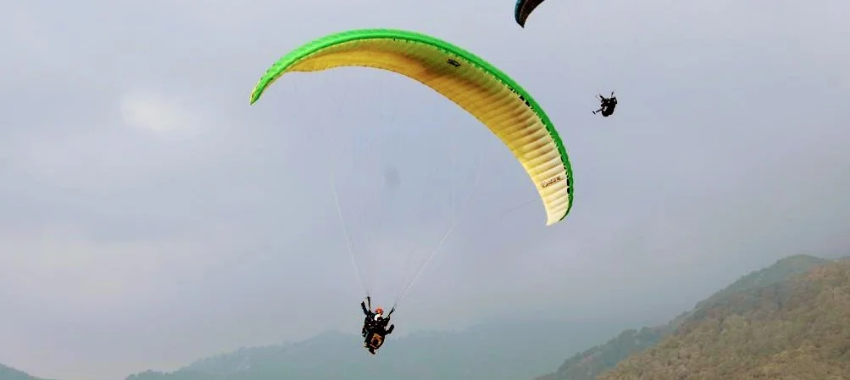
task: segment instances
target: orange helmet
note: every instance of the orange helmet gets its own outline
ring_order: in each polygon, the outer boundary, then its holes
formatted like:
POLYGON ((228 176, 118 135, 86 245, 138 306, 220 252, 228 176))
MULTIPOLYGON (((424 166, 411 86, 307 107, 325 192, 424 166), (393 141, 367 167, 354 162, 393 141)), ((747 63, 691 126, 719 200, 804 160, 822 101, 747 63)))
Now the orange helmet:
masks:
POLYGON ((383 309, 381 307, 377 307, 379 308, 376 308, 375 313, 378 314, 383 314, 383 309))

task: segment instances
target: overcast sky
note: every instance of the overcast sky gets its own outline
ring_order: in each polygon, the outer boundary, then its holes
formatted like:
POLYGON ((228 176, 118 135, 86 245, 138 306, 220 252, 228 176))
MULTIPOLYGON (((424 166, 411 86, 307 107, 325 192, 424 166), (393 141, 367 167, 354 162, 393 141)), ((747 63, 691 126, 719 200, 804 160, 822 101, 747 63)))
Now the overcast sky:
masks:
POLYGON ((327 329, 358 330, 361 290, 346 247, 329 180, 333 168, 340 202, 361 268, 378 302, 388 307, 457 216, 457 226, 401 305, 397 320, 402 331, 460 326, 487 319, 536 316, 576 321, 626 315, 635 320, 664 321, 742 275, 790 254, 850 254, 850 148, 850 49, 850 4, 843 0, 548 1, 539 7, 522 30, 513 22, 513 0, 393 1, 150 0, 0 1, 0 362, 41 376, 69 380, 117 380, 146 369, 172 370, 197 358, 237 348, 302 339, 327 329), (255 106, 248 106, 248 95, 259 77, 280 55, 314 38, 351 28, 398 27, 427 33, 462 46, 500 67, 531 92, 552 118, 568 149, 575 175, 575 205, 567 220, 549 228, 531 182, 507 149, 472 117, 428 88, 392 73, 357 68, 288 76, 275 84, 255 106), (615 116, 607 119, 592 115, 596 93, 614 90, 621 101, 615 116))

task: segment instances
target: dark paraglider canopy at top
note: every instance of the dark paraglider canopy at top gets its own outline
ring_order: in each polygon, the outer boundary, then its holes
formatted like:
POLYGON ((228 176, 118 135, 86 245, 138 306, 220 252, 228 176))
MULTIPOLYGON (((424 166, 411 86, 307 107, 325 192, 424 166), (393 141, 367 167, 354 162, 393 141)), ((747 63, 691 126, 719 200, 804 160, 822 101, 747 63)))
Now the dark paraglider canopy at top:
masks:
POLYGON ((515 7, 515 20, 521 27, 525 28, 526 21, 530 14, 541 4, 546 0, 517 0, 515 7))

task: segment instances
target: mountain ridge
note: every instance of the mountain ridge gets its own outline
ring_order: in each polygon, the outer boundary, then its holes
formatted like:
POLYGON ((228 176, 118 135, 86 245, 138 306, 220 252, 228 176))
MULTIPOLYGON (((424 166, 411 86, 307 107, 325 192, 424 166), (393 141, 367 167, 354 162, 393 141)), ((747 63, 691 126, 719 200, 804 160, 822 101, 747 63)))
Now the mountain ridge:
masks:
POLYGON ((655 346, 634 355, 617 365, 613 370, 604 373, 596 380, 686 380, 709 379, 741 380, 758 379, 783 380, 842 380, 850 378, 850 259, 840 259, 833 262, 812 268, 803 274, 793 276, 785 280, 740 291, 701 309, 681 325, 677 331, 655 346))
POLYGON ((28 373, 6 365, 0 364, 0 380, 51 380, 49 379, 33 376, 28 373))
POLYGON ((610 370, 629 357, 654 346, 670 335, 676 333, 681 325, 692 318, 699 316, 700 311, 723 302, 732 295, 744 291, 783 282, 795 276, 801 275, 814 268, 834 262, 837 259, 827 259, 809 255, 792 255, 778 260, 771 265, 748 273, 705 299, 696 303, 694 308, 679 315, 666 324, 626 330, 606 342, 569 357, 556 371, 534 378, 534 380, 593 380, 606 371, 610 370))

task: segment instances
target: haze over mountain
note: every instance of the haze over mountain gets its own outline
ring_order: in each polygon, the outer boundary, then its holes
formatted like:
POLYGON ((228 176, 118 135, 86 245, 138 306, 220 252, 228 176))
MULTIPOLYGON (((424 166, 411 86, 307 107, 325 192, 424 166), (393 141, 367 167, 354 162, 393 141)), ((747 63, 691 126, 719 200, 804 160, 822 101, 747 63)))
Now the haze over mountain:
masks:
MULTIPOLYGON (((783 258, 770 266, 748 274, 702 301, 693 309, 660 326, 629 329, 618 334, 624 327, 634 327, 634 323, 625 321, 589 321, 577 324, 552 321, 530 323, 524 322, 500 322, 449 332, 416 333, 390 340, 376 357, 368 356, 360 345, 360 336, 335 332, 324 333, 304 341, 272 346, 247 348, 198 360, 174 372, 146 371, 129 376, 126 380, 266 380, 286 378, 303 379, 378 380, 403 378, 411 380, 437 380, 449 378, 468 380, 506 380, 529 379, 542 370, 563 361, 558 370, 536 380, 593 380, 603 373, 606 380, 646 379, 633 373, 665 372, 659 379, 672 373, 687 375, 687 371, 656 368, 658 364, 651 364, 653 369, 639 369, 660 357, 658 353, 686 343, 669 343, 677 339, 696 344, 704 344, 700 337, 690 337, 693 331, 703 331, 721 313, 732 319, 736 315, 764 315, 765 297, 773 293, 773 304, 784 303, 791 290, 819 289, 826 293, 825 284, 834 287, 837 295, 842 294, 841 271, 850 268, 850 260, 835 264, 833 260, 803 255, 783 258), (617 370, 608 374, 617 365, 617 370)), ((811 307, 812 313, 805 314, 819 335, 841 321, 821 313, 827 309, 840 313, 842 309, 830 303, 818 307, 804 303, 794 307, 811 307), (821 326, 819 318, 833 321, 821 326)), ((739 344, 749 344, 748 352, 761 352, 755 342, 736 338, 721 344, 729 344, 721 354, 715 351, 703 353, 709 356, 741 351, 739 344)), ((798 325, 799 321, 788 320, 778 325, 760 325, 763 320, 747 321, 752 329, 769 328, 772 335, 783 336, 782 326, 798 325)), ((16 371, 0 371, 0 380, 41 380, 16 371)), ((729 365, 747 373, 751 370, 739 362, 729 365)), ((822 374, 835 373, 835 369, 817 369, 811 373, 822 374)), ((824 297, 802 292, 792 297, 824 297)), ((818 359, 810 359, 806 367, 819 366, 818 359)), ((686 364, 688 368, 705 364, 686 364)))
MULTIPOLYGON (((634 323, 619 321, 588 321, 580 323, 569 323, 550 321, 521 322, 517 321, 486 324, 453 332, 423 332, 390 339, 376 357, 370 356, 362 347, 362 339, 358 335, 330 332, 299 342, 263 347, 244 348, 228 353, 198 360, 174 372, 148 371, 129 376, 133 380, 159 380, 268 379, 295 378, 304 380, 317 379, 404 379, 416 380, 451 378, 505 380, 525 379, 534 376, 543 368, 553 367, 571 353, 600 341, 634 323)), ((22 372, 10 377, 0 371, 0 380, 42 380, 35 378, 24 378, 22 372)))
POLYGON ((599 341, 623 328, 624 323, 588 322, 580 324, 566 324, 562 322, 502 323, 456 332, 419 333, 388 341, 376 357, 369 356, 362 347, 362 339, 357 335, 326 333, 303 342, 279 346, 243 349, 231 354, 200 360, 174 373, 147 372, 132 376, 130 380, 176 380, 239 379, 252 380, 286 378, 310 380, 331 379, 367 379, 384 380, 397 379, 424 380, 452 378, 470 380, 505 380, 528 379, 544 368, 554 366, 570 353, 599 341))

